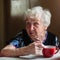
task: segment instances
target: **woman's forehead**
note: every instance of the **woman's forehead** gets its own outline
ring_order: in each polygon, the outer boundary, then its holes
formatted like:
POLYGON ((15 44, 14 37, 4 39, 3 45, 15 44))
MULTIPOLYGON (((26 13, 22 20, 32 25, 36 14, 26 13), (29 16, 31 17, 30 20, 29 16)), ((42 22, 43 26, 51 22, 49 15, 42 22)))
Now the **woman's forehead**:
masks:
POLYGON ((41 20, 37 18, 29 17, 31 18, 27 18, 26 21, 26 22, 29 21, 33 21, 37 22, 41 20))
POLYGON ((42 20, 37 18, 28 18, 27 17, 26 22, 42 22, 42 20))

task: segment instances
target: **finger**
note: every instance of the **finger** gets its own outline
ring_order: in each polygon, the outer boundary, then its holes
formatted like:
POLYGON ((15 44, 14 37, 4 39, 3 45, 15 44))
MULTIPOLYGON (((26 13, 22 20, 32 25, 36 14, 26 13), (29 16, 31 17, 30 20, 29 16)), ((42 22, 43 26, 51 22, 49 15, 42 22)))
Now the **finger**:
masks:
POLYGON ((46 47, 45 46, 45 45, 39 42, 35 43, 35 46, 42 48, 46 47))

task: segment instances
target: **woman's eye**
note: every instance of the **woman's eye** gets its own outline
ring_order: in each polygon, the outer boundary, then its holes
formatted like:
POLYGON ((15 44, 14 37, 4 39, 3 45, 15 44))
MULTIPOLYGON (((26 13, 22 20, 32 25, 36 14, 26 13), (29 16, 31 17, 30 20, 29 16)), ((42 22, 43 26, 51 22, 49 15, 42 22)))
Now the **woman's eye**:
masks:
POLYGON ((27 28, 28 27, 32 24, 28 22, 26 24, 27 28))
POLYGON ((27 22, 26 21, 26 25, 29 25, 31 23, 27 22))
POLYGON ((34 26, 38 26, 40 24, 38 23, 34 23, 34 26))

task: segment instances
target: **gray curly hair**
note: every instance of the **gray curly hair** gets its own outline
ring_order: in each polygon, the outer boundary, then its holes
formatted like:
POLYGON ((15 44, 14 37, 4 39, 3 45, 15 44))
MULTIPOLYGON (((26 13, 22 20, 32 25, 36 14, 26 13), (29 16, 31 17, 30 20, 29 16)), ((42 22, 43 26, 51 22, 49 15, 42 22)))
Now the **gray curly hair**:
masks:
POLYGON ((44 23, 44 25, 48 27, 50 25, 51 19, 51 14, 49 10, 45 9, 44 10, 41 6, 38 6, 34 7, 30 9, 27 10, 24 15, 24 20, 25 20, 30 17, 35 18, 41 19, 44 23))

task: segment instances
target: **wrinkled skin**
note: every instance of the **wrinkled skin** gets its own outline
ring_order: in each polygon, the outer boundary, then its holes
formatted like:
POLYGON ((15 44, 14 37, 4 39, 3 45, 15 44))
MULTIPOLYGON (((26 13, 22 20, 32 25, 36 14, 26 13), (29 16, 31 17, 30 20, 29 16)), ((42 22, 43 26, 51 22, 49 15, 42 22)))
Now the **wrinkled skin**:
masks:
POLYGON ((43 43, 42 43, 45 38, 46 32, 47 27, 45 26, 44 25, 43 21, 41 19, 31 18, 27 18, 26 23, 26 28, 27 32, 30 37, 34 42, 34 45, 33 43, 29 45, 29 49, 31 50, 31 53, 35 53, 33 52, 38 53, 38 50, 44 47, 43 43), (33 46, 34 46, 34 47, 33 48, 33 46))

